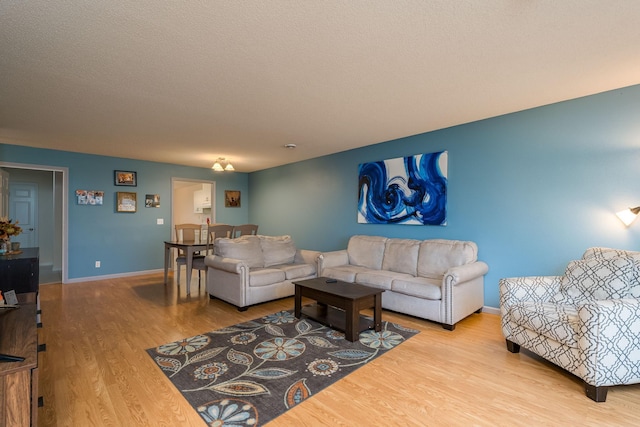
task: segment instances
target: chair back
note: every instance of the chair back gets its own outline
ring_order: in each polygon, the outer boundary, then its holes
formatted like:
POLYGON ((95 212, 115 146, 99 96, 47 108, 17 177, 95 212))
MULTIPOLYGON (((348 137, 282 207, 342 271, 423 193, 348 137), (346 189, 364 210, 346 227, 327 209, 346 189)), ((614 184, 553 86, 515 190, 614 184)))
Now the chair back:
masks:
POLYGON ((188 224, 179 224, 175 225, 176 239, 178 241, 193 241, 200 240, 200 235, 202 227, 200 224, 188 224))
POLYGON ((212 224, 207 227, 207 246, 206 253, 209 254, 209 251, 212 247, 216 238, 221 238, 234 237, 234 226, 226 224, 212 224))
POLYGON ((257 235, 258 225, 254 224, 244 224, 242 225, 238 225, 234 227, 234 231, 233 238, 238 237, 244 235, 257 235))

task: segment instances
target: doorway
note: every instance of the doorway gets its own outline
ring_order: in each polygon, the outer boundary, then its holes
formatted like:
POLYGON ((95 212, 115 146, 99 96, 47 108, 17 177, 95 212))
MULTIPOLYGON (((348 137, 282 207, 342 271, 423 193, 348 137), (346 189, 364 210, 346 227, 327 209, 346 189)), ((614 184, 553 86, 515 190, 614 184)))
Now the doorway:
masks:
MULTIPOLYGON (((171 234, 170 239, 175 239, 175 225, 188 223, 191 224, 199 224, 204 228, 207 224, 207 218, 211 224, 216 222, 215 211, 215 200, 216 188, 215 181, 199 180, 172 177, 171 212, 171 234)), ((171 260, 176 260, 173 256, 171 260)))
POLYGON ((0 162, 0 167, 5 172, 3 176, 8 176, 8 187, 10 195, 6 212, 12 217, 19 218, 20 224, 23 229, 22 234, 11 239, 20 242, 22 247, 39 247, 40 273, 39 284, 52 283, 66 283, 68 279, 67 264, 67 215, 66 196, 68 188, 68 168, 0 162))

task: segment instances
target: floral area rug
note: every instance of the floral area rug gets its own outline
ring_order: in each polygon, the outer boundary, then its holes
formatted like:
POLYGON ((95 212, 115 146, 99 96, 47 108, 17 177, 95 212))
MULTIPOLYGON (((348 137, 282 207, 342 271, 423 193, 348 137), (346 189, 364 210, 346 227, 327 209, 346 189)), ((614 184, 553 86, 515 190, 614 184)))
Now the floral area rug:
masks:
POLYGON ((374 359, 404 342, 419 332, 383 320, 380 333, 371 330, 362 332, 358 341, 352 343, 346 340, 343 333, 322 325, 312 320, 295 318, 292 311, 283 311, 257 319, 146 350, 156 363, 208 425, 257 426, 263 425, 374 359))

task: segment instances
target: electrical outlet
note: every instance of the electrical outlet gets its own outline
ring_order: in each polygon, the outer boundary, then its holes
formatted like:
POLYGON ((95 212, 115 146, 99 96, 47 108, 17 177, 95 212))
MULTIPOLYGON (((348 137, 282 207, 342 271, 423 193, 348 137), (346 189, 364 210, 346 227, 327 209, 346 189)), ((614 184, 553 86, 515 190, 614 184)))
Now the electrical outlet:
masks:
POLYGON ((95 268, 100 268, 101 266, 101 261, 96 261, 95 264, 95 268))
POLYGON ((158 218, 157 221, 157 225, 163 225, 164 223, 164 222, 163 218, 158 218))

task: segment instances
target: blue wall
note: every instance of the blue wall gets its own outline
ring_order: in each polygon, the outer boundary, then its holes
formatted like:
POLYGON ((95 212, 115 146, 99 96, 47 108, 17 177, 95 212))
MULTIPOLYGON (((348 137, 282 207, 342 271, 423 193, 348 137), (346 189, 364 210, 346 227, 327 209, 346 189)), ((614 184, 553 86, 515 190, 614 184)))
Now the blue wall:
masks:
POLYGON ((364 234, 420 239, 439 238, 473 240, 479 245, 479 258, 488 263, 490 269, 485 282, 485 305, 499 307, 498 281, 501 277, 562 274, 568 261, 580 257, 587 247, 595 245, 640 250, 640 222, 626 229, 613 213, 627 207, 640 205, 640 86, 633 86, 596 95, 391 141, 320 158, 253 173, 249 177, 250 221, 260 224, 260 234, 291 234, 299 248, 326 250, 343 249, 352 234, 364 234), (448 150, 448 226, 373 225, 357 223, 358 167, 360 163, 441 150, 448 150))
POLYGON ((0 160, 6 162, 69 167, 69 279, 160 269, 163 264, 163 241, 171 236, 171 177, 217 181, 217 221, 235 224, 247 222, 259 223, 261 234, 291 234, 300 248, 327 250, 344 248, 351 234, 365 234, 419 239, 438 238, 472 240, 479 244, 479 257, 490 265, 485 287, 485 304, 498 307, 498 279, 509 276, 561 274, 569 260, 579 258, 587 247, 597 245, 640 250, 640 222, 626 229, 613 213, 626 207, 640 205, 640 85, 387 142, 249 174, 217 174, 208 169, 0 144, 0 160), (448 226, 369 225, 357 223, 357 172, 359 163, 444 150, 449 152, 448 226), (136 214, 115 213, 115 191, 136 191, 140 202, 146 194, 161 194, 160 209, 139 207, 136 214), (75 189, 105 190, 105 201, 102 207, 75 205, 75 189), (114 187, 113 170, 135 170, 138 174, 138 187, 114 187), (242 208, 224 208, 224 189, 242 190, 242 208), (156 225, 156 218, 165 218, 164 226, 156 225), (95 260, 102 260, 102 268, 94 269, 95 260))
POLYGON ((64 167, 69 168, 68 221, 68 277, 71 279, 158 269, 164 267, 163 241, 171 238, 171 177, 216 181, 216 221, 239 225, 248 222, 248 199, 243 197, 243 206, 239 208, 224 208, 224 190, 240 190, 245 195, 248 191, 248 175, 241 173, 215 173, 210 169, 198 168, 144 161, 0 144, 0 160, 5 162, 64 167), (116 213, 115 194, 119 191, 131 191, 137 193, 138 208, 136 213, 116 213), (105 191, 104 205, 100 206, 77 205, 74 193, 76 189, 105 191), (114 170, 137 171, 137 187, 114 186, 114 170), (144 208, 144 198, 146 194, 160 194, 160 208, 144 208), (164 225, 156 225, 156 218, 164 218, 164 225), (95 260, 101 260, 101 268, 95 269, 95 260))

